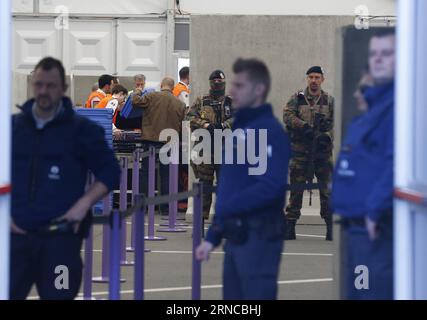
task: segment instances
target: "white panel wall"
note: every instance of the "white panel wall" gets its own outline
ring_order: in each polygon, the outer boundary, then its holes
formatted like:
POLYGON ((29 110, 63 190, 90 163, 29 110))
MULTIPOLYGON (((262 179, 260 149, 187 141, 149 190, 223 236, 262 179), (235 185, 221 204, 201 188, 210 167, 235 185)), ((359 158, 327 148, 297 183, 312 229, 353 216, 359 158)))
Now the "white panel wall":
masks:
POLYGON ((70 19, 68 23, 68 29, 56 29, 54 19, 44 19, 20 18, 13 21, 13 50, 14 54, 13 67, 13 72, 28 74, 32 71, 35 65, 42 57, 49 56, 57 57, 62 60, 68 74, 72 73, 76 75, 93 75, 97 76, 103 73, 116 73, 121 76, 132 76, 138 73, 145 73, 149 81, 148 85, 157 86, 165 72, 166 50, 166 22, 149 20, 118 20, 116 29, 114 20, 78 20, 70 19))
POLYGON ((69 29, 64 31, 64 57, 63 61, 69 74, 73 73, 77 75, 99 75, 103 73, 115 73, 115 68, 114 55, 115 47, 113 31, 113 21, 69 21, 69 29))
POLYGON ((147 76, 147 85, 151 87, 157 87, 161 79, 164 75, 165 65, 165 55, 166 41, 165 37, 166 29, 166 24, 162 22, 121 21, 119 21, 117 33, 117 52, 118 74, 125 76, 132 76, 138 73, 142 73, 147 76))
POLYGON ((69 10, 70 13, 88 13, 96 15, 99 14, 146 14, 155 13, 159 14, 164 12, 166 10, 167 0, 121 0, 117 1, 107 0, 89 0, 91 1, 83 0, 40 0, 40 13, 55 13, 58 6, 66 6, 69 10))
POLYGON ((43 57, 49 55, 55 57, 60 57, 61 47, 59 31, 55 29, 53 20, 27 19, 15 20, 13 26, 13 67, 15 72, 19 72, 28 73, 33 70, 36 63, 43 57))
MULTIPOLYGON (((368 9, 370 15, 395 15, 395 0, 326 0, 322 1, 314 0, 301 0, 297 1, 275 0, 266 0, 262 1, 256 0, 218 0, 214 1, 208 0, 180 0, 182 12, 194 14, 233 14, 280 15, 354 15, 357 7, 364 4, 368 9)), ((55 9, 59 6, 66 6, 70 13, 111 14, 138 14, 161 13, 165 11, 167 7, 167 0, 123 0, 119 1, 107 0, 40 0, 40 12, 45 13, 56 13, 55 9)), ((14 12, 25 12, 19 10, 27 10, 32 4, 33 0, 13 0, 13 6, 14 12)))
POLYGON ((13 0, 12 3, 12 12, 17 13, 29 13, 33 12, 33 0, 13 0))

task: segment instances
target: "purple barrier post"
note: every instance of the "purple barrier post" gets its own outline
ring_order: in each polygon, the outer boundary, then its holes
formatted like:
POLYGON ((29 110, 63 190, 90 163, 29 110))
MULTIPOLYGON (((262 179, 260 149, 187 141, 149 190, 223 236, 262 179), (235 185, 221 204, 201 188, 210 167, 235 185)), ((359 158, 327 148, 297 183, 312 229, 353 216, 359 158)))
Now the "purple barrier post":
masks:
POLYGON ((203 185, 200 183, 193 183, 193 189, 197 188, 198 192, 196 196, 194 196, 193 201, 193 242, 192 265, 192 300, 201 300, 201 262, 196 259, 195 253, 196 249, 200 244, 202 240, 202 205, 203 185))
MULTIPOLYGON (((134 281, 134 300, 144 300, 144 252, 145 254, 144 245, 144 238, 145 228, 144 224, 145 216, 145 204, 138 210, 134 213, 135 219, 136 230, 135 239, 135 258, 134 281)), ((140 197, 138 200, 134 197, 134 201, 142 200, 143 196, 137 196, 140 197)))
MULTIPOLYGON (((93 283, 109 283, 109 257, 110 251, 109 253, 110 247, 110 227, 105 224, 102 227, 103 232, 102 239, 102 265, 101 276, 92 278, 93 283)), ((113 195, 107 195, 103 200, 103 216, 109 216, 111 209, 111 200, 110 196, 113 195)), ((121 282, 125 282, 125 279, 121 279, 121 282)))
MULTIPOLYGON (((132 178, 132 205, 134 205, 134 203, 135 195, 139 194, 139 155, 140 153, 138 149, 133 152, 132 178)), ((131 245, 125 249, 128 252, 134 252, 135 246, 135 215, 132 215, 131 230, 131 245)))
MULTIPOLYGON (((120 189, 119 206, 119 210, 123 212, 127 210, 127 181, 128 181, 127 177, 128 173, 128 157, 120 157, 121 169, 121 174, 120 189)), ((123 266, 130 266, 134 265, 134 261, 126 261, 126 251, 127 233, 127 229, 126 220, 124 217, 121 221, 121 255, 120 264, 123 266)))
MULTIPOLYGON (((149 157, 148 180, 148 197, 155 197, 155 169, 156 152, 155 147, 151 146, 149 149, 150 154, 149 157)), ((158 236, 154 235, 155 218, 154 211, 154 205, 150 204, 152 205, 148 205, 148 234, 144 239, 150 241, 155 241, 166 240, 166 237, 158 236)))
MULTIPOLYGON (((101 277, 95 277, 91 280, 96 283, 105 283, 109 282, 109 248, 110 234, 110 230, 109 226, 104 224, 102 227, 103 231, 102 240, 102 264, 101 277)), ((107 195, 103 200, 103 215, 106 216, 110 214, 111 208, 110 197, 107 195)))
MULTIPOLYGON (((174 194, 178 193, 178 165, 179 161, 177 144, 172 144, 172 161, 169 165, 169 194, 174 194)), ((186 232, 187 230, 181 228, 177 228, 176 224, 177 204, 177 200, 170 200, 169 203, 169 222, 170 223, 166 224, 167 228, 158 229, 159 232, 186 232)), ((161 226, 165 226, 162 223, 161 226)))
POLYGON ((120 244, 120 238, 121 234, 120 230, 122 225, 121 222, 120 212, 115 209, 112 213, 110 240, 110 272, 109 295, 109 300, 120 300, 120 255, 121 251, 120 244))
POLYGON ((83 272, 84 270, 84 279, 83 296, 83 300, 94 300, 93 296, 92 295, 92 282, 93 260, 93 227, 91 227, 89 231, 89 235, 85 241, 84 267, 83 272))
MULTIPOLYGON (((140 149, 139 151, 138 149, 134 151, 133 157, 132 180, 132 205, 136 204, 135 203, 135 196, 139 194, 139 171, 140 153, 140 149)), ((136 228, 136 224, 135 220, 136 218, 135 213, 133 216, 132 214, 131 233, 131 246, 127 247, 126 251, 129 252, 134 252, 135 250, 135 242, 136 228)), ((149 249, 145 249, 145 252, 150 252, 151 250, 149 249)))

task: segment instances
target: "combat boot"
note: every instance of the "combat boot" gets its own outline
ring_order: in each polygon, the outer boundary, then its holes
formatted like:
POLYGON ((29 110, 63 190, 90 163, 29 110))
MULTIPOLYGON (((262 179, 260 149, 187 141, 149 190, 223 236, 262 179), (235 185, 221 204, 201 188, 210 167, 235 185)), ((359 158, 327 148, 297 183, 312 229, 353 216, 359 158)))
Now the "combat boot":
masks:
POLYGON ((326 227, 326 235, 325 240, 330 241, 332 241, 332 219, 325 219, 326 227))
POLYGON ((291 220, 287 219, 286 232, 285 236, 285 240, 296 240, 296 231, 295 233, 296 220, 291 220))

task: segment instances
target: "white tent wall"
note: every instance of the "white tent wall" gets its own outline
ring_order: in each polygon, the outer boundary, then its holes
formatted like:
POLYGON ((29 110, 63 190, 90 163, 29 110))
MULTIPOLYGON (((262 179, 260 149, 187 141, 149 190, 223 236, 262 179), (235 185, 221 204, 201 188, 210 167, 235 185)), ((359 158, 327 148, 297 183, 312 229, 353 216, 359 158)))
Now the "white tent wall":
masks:
MULTIPOLYGON (((269 0, 260 1, 256 0, 218 0, 214 1, 206 0, 180 0, 180 5, 182 13, 199 14, 242 14, 247 15, 251 14, 260 15, 351 15, 355 14, 355 10, 362 5, 367 7, 370 15, 395 15, 395 0, 366 0, 362 2, 359 0, 328 0, 320 2, 316 0, 287 1, 269 0)), ((109 14, 113 13, 118 14, 138 14, 161 13, 167 9, 167 0, 127 0, 115 1, 93 0, 89 1, 85 0, 13 0, 13 12, 33 12, 33 3, 38 2, 39 13, 55 13, 58 6, 66 6, 70 13, 86 13, 109 14)))
POLYGON ((12 12, 15 13, 33 13, 34 9, 34 0, 12 0, 12 12))
POLYGON ((40 13, 56 13, 62 7, 66 7, 71 14, 95 14, 99 15, 112 14, 149 14, 153 13, 158 14, 163 13, 167 7, 167 0, 127 0, 113 1, 93 0, 89 1, 85 0, 13 0, 13 13, 31 12, 32 14, 34 8, 40 13))
MULTIPOLYGON (((25 98, 22 93, 27 92, 23 86, 22 75, 28 76, 36 64, 42 57, 50 55, 62 59, 68 75, 72 74, 76 76, 76 81, 90 76, 97 77, 104 73, 116 74, 120 77, 131 77, 138 73, 146 74, 148 81, 148 86, 158 87, 161 79, 166 73, 166 19, 160 21, 149 18, 140 18, 132 20, 120 19, 69 19, 67 29, 61 29, 55 28, 55 19, 51 18, 15 17, 13 25, 13 53, 14 89, 14 104, 24 102, 19 98, 25 98)), ((90 83, 76 83, 72 98, 80 104, 87 96, 91 85, 96 79, 90 83), (87 88, 82 88, 83 84, 88 85, 87 88)))

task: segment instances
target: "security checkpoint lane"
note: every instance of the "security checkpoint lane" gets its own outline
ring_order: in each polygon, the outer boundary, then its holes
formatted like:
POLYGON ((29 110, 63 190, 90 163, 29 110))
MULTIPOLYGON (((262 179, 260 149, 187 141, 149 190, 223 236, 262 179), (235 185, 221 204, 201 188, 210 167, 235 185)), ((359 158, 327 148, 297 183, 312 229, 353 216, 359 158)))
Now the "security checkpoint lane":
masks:
MULTIPOLYGON (((325 227, 320 218, 310 217, 307 224, 303 221, 297 226, 297 241, 285 241, 285 248, 282 257, 279 279, 279 300, 308 299, 334 299, 333 266, 333 242, 324 241, 325 227)), ((191 227, 192 215, 187 215, 186 220, 189 226, 186 233, 167 233, 167 241, 145 241, 145 246, 152 251, 145 254, 145 299, 168 300, 191 300, 191 255, 192 233, 191 227)), ((224 255, 221 246, 212 253, 209 261, 202 264, 202 299, 222 299, 222 263, 224 255)), ((102 226, 95 226, 94 230, 93 263, 93 276, 99 276, 101 272, 102 240, 102 226)), ((121 299, 133 299, 133 267, 121 266, 121 277, 127 281, 121 284, 121 299)), ((94 297, 98 299, 108 299, 108 284, 93 284, 92 289, 94 297)), ((130 219, 128 219, 127 228, 128 243, 130 243, 131 231, 130 219)), ((34 287, 30 294, 30 299, 37 299, 37 293, 34 287)), ((156 214, 156 224, 164 222, 156 214)), ((133 253, 127 253, 128 260, 133 260, 133 253)), ((80 292, 82 293, 83 283, 80 292)))

